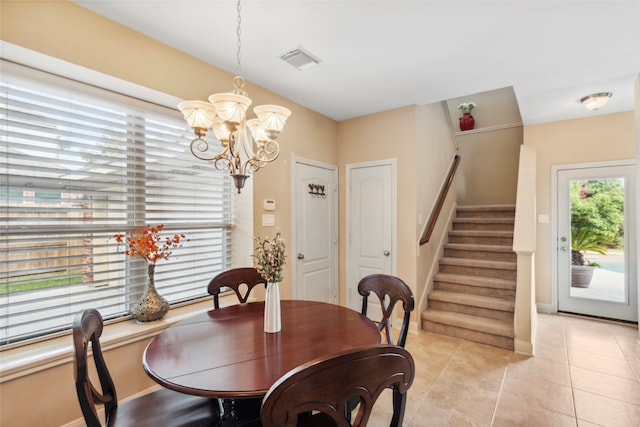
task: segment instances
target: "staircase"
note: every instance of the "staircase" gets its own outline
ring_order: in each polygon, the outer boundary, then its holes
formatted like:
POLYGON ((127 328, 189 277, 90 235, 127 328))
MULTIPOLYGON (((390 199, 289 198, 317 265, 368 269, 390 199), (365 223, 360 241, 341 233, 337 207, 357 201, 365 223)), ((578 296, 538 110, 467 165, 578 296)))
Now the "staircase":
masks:
POLYGON ((439 266, 439 272, 435 275, 433 289, 428 296, 428 306, 421 316, 423 330, 456 337, 512 350, 514 346, 514 315, 516 280, 516 255, 512 249, 515 207, 511 205, 500 206, 459 206, 439 266))

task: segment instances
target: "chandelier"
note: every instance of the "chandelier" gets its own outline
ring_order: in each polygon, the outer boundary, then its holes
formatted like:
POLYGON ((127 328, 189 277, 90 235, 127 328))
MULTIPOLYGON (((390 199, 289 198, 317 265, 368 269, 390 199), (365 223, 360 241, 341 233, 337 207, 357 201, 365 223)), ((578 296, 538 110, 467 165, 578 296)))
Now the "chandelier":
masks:
POLYGON ((256 118, 247 120, 246 113, 252 101, 244 90, 245 80, 240 76, 241 30, 241 0, 237 1, 237 71, 232 83, 234 87, 230 92, 213 94, 208 98, 209 102, 195 100, 181 102, 178 106, 188 124, 194 131, 197 137, 191 141, 190 149, 193 155, 201 160, 212 161, 217 170, 228 170, 234 180, 235 186, 240 193, 249 174, 256 172, 270 162, 276 160, 279 154, 279 146, 276 140, 292 111, 278 105, 263 105, 253 108, 256 118), (210 143, 204 138, 210 128, 222 147, 222 151, 216 150, 217 144, 210 143))

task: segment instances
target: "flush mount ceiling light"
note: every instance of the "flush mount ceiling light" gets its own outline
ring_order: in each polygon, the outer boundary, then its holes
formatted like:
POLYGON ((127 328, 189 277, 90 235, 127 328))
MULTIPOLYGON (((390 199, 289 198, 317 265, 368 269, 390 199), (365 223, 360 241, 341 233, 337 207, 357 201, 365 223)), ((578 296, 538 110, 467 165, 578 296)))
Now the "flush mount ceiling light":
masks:
POLYGON ((274 161, 279 156, 279 146, 276 140, 291 113, 288 109, 275 105, 255 106, 254 112, 258 118, 246 120, 246 112, 252 101, 244 90, 245 80, 240 76, 241 26, 241 1, 237 1, 237 70, 233 82, 234 88, 230 92, 213 94, 209 98, 209 102, 199 101, 183 101, 178 106, 189 126, 192 127, 197 137, 191 143, 191 151, 194 156, 203 160, 212 161, 217 170, 229 170, 239 194, 250 173, 256 172, 270 162, 274 161), (210 128, 221 144, 223 151, 216 150, 217 144, 211 144, 203 138, 210 128))
POLYGON ((611 91, 593 94, 583 97, 580 101, 586 108, 590 110, 595 111, 605 106, 608 102, 612 95, 611 91))

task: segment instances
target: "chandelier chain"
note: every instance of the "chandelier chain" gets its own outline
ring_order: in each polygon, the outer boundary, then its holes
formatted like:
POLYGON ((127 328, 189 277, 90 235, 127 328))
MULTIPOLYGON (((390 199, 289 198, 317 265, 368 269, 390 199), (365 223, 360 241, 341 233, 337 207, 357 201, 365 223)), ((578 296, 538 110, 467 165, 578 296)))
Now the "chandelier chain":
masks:
POLYGON ((233 88, 230 92, 212 94, 209 98, 209 103, 198 101, 183 101, 178 106, 189 126, 193 128, 196 138, 191 141, 190 148, 193 155, 202 160, 211 161, 216 169, 229 172, 239 193, 250 175, 258 171, 268 163, 275 161, 279 155, 279 146, 276 140, 287 119, 291 115, 291 111, 283 107, 275 105, 260 105, 253 108, 256 118, 247 120, 246 112, 252 101, 244 90, 245 81, 241 74, 241 0, 237 0, 237 69, 233 81, 233 88), (213 131, 215 137, 220 144, 211 144, 204 138, 209 130, 213 131))
POLYGON ((236 75, 239 76, 241 75, 241 0, 238 0, 237 5, 237 56, 236 54, 237 64, 236 75))

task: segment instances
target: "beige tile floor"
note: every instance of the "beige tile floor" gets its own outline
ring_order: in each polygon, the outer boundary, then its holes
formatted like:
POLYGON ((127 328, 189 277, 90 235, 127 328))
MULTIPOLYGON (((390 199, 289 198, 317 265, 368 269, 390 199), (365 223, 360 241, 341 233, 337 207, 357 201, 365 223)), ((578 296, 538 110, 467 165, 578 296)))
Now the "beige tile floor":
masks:
MULTIPOLYGON (((562 315, 540 314, 538 320, 535 357, 529 357, 493 347, 426 332, 408 335, 407 346, 416 362, 416 377, 409 392, 404 426, 603 426, 640 427, 640 350, 637 325, 629 325, 562 315)), ((377 402, 368 427, 388 426, 391 411, 390 392, 386 391, 377 402)))

